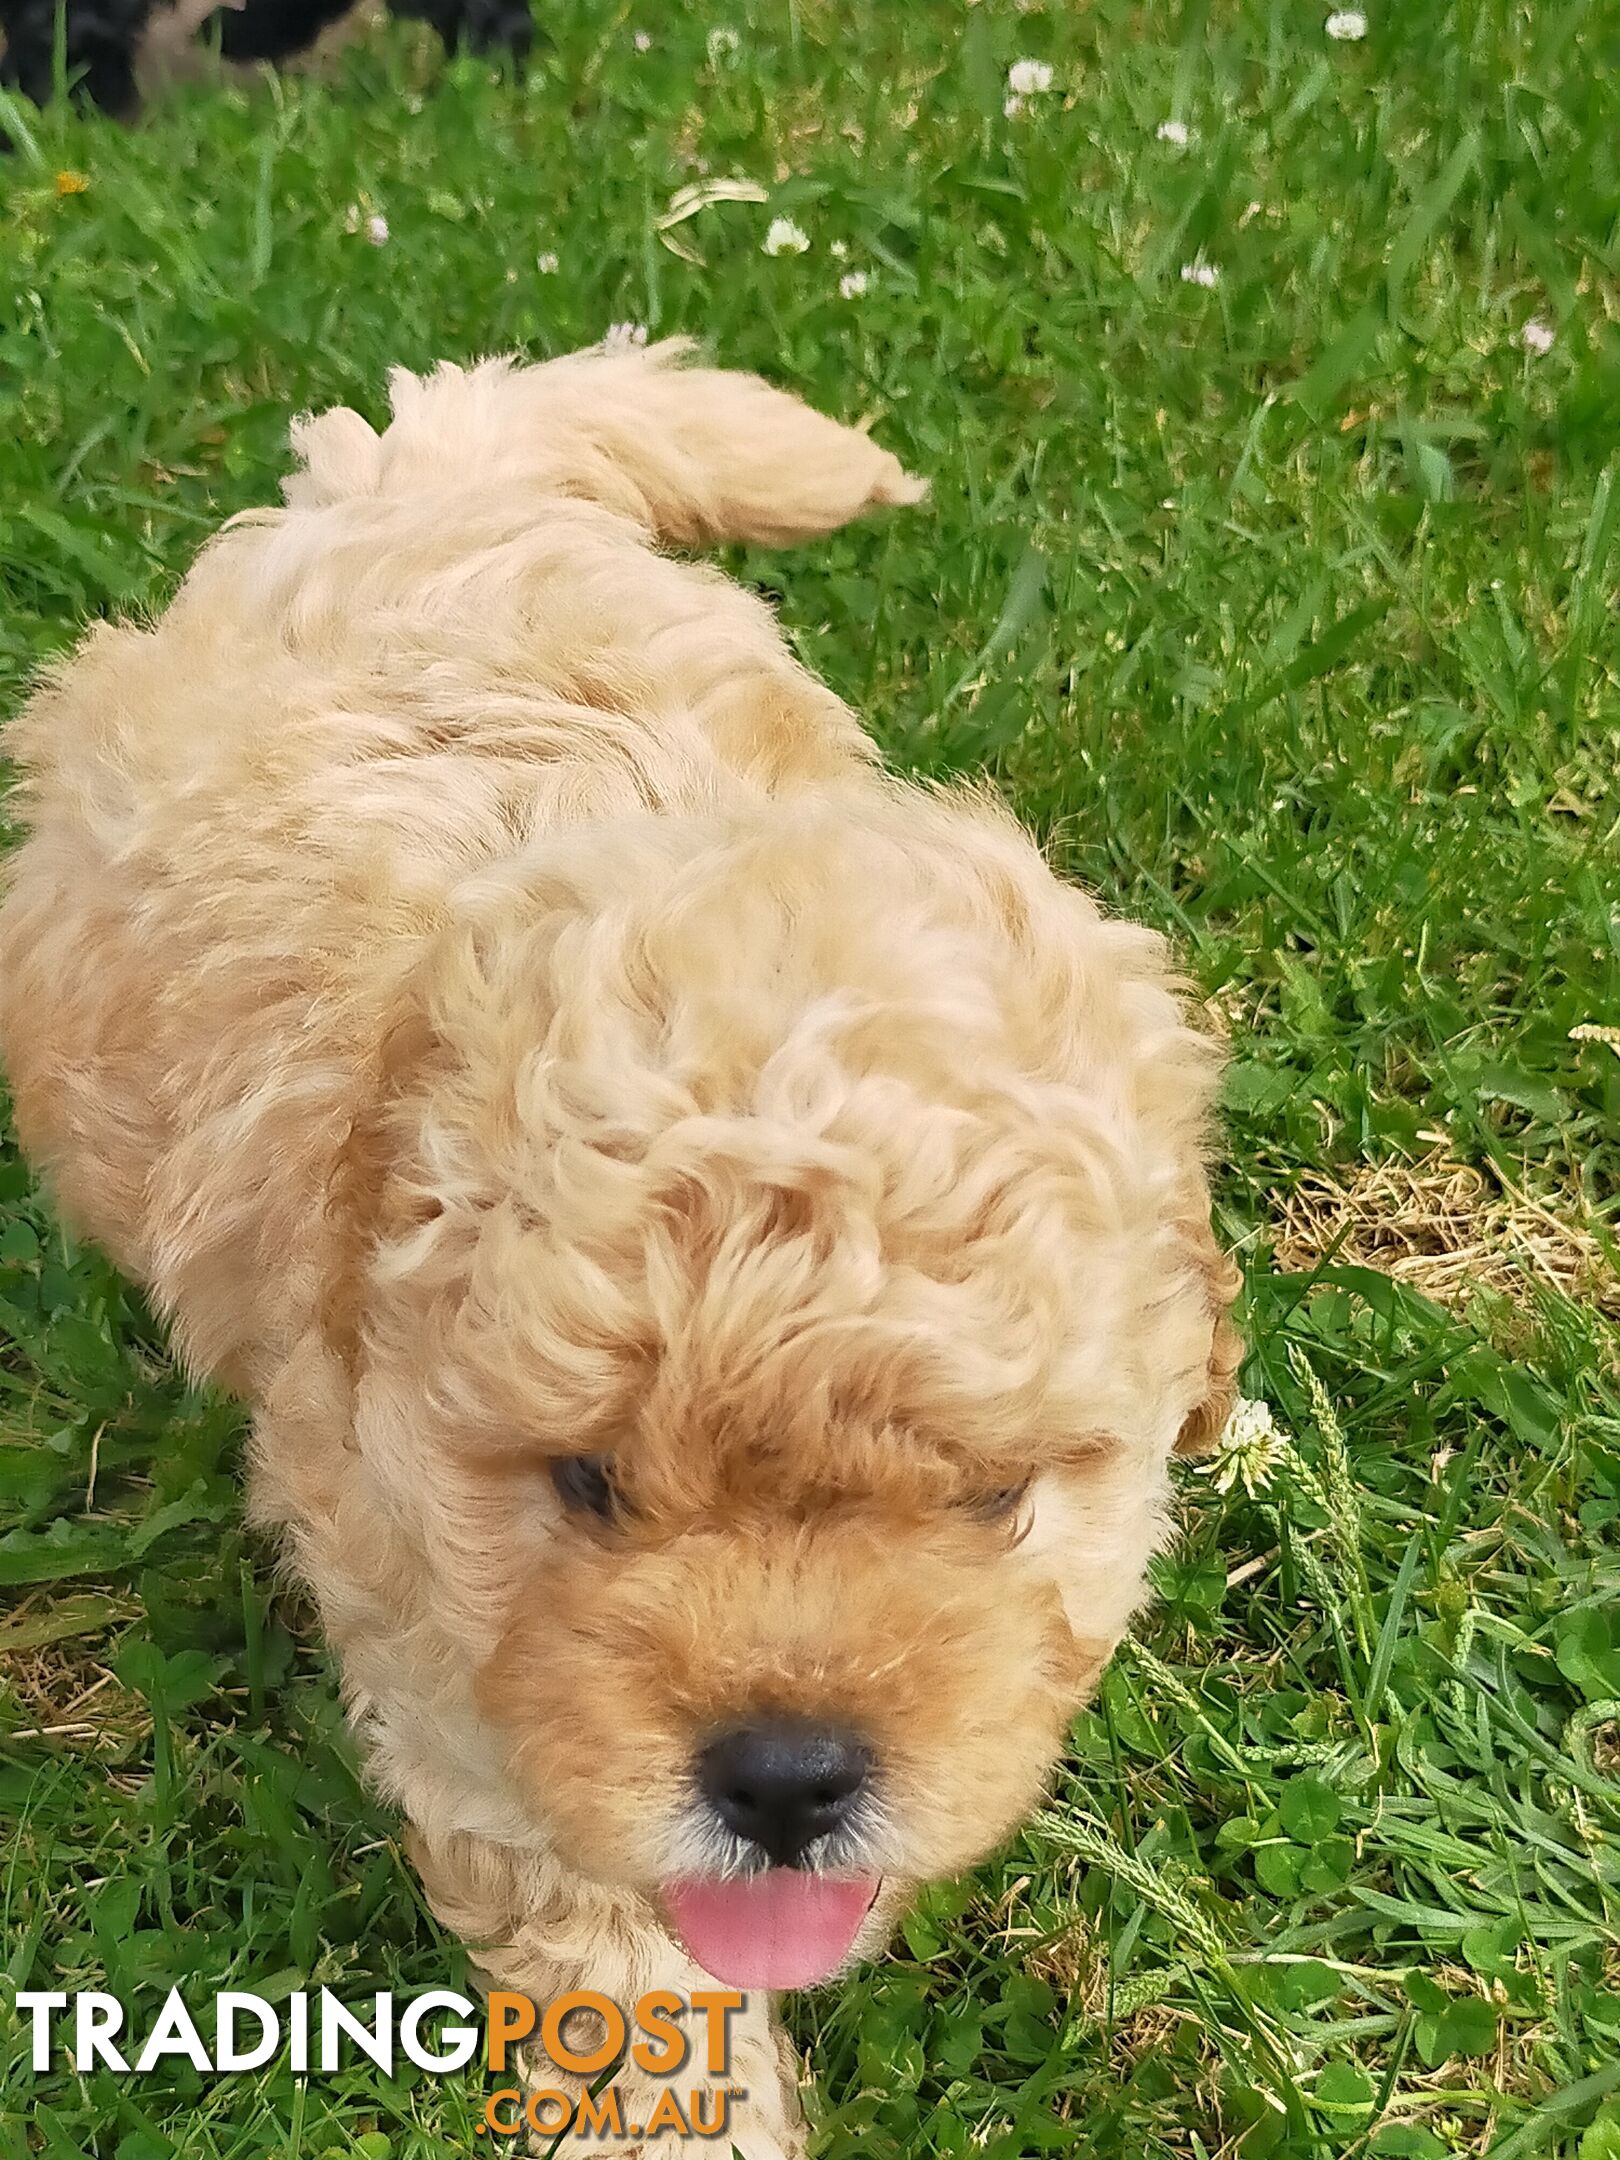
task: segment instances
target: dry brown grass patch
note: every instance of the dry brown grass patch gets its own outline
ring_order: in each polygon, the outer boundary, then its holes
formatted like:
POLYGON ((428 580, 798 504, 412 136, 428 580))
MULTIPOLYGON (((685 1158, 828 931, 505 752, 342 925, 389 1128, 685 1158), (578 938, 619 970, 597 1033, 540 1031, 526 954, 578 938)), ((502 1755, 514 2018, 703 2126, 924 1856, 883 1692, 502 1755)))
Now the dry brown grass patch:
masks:
POLYGON ((1513 1185, 1498 1173, 1458 1162, 1438 1145, 1414 1165, 1392 1160, 1341 1173, 1325 1169, 1303 1171, 1281 1199, 1275 1249, 1276 1266, 1286 1273, 1307 1273, 1329 1262, 1367 1266, 1408 1284, 1437 1302, 1460 1312, 1482 1291, 1526 1306, 1541 1288, 1620 1316, 1620 1277, 1599 1241, 1584 1225, 1513 1185))
POLYGON ((133 1614, 109 1597, 90 1595, 53 1601, 37 1596, 0 1623, 0 1708, 6 1738, 19 1742, 44 1742, 68 1751, 122 1756, 150 1731, 150 1710, 141 1696, 123 1687, 109 1667, 108 1632, 133 1614))

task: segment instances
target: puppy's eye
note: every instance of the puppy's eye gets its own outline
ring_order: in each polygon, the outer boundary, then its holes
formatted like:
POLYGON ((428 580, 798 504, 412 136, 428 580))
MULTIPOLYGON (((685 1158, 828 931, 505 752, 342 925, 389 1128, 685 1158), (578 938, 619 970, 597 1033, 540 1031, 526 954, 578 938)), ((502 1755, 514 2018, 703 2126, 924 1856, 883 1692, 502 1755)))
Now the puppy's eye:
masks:
POLYGON ((1016 1513, 1028 1496, 1032 1480, 1026 1480, 972 1497, 966 1504, 968 1512, 976 1519, 988 1523, 1004 1522, 1016 1513))
POLYGON ((612 1520, 619 1510, 619 1496, 612 1477, 611 1464, 605 1456, 586 1455, 553 1459, 548 1466, 553 1487, 566 1508, 575 1513, 592 1515, 603 1520, 612 1520))

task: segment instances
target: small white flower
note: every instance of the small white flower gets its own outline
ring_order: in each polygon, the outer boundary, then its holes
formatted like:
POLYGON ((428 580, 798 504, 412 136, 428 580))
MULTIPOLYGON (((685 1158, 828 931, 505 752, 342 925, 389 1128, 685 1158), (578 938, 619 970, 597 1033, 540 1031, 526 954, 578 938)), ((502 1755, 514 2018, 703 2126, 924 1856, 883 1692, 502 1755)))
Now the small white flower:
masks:
POLYGON ((1182 265, 1180 271, 1180 281, 1206 288, 1212 288, 1218 284, 1221 274, 1219 266, 1209 262, 1201 256, 1193 261, 1182 265))
POLYGON ((835 239, 829 245, 829 253, 834 259, 842 260, 848 256, 848 243, 841 239, 835 239))
POLYGON ((542 275, 555 274, 559 268, 559 257, 555 252, 547 250, 540 253, 536 259, 536 269, 542 275))
POLYGON ((737 29, 724 25, 717 25, 709 31, 706 42, 707 57, 711 66, 718 65, 724 60, 735 57, 740 50, 741 40, 737 29))
POLYGON ((1156 139, 1180 149, 1187 147, 1190 141, 1190 131, 1185 123, 1177 119, 1169 119, 1160 123, 1156 130, 1156 139))
POLYGON ((1003 108, 1004 116, 1010 119, 1018 117, 1024 110, 1024 99, 1016 94, 1008 96, 1005 100, 1003 108))
POLYGON ((1020 96, 1038 95, 1050 91, 1054 79, 1052 66, 1042 61, 1031 59, 1020 59, 1008 69, 1007 81, 1009 90, 1020 96))
POLYGON ((1523 325, 1518 335, 1518 341, 1524 351, 1533 356, 1544 356, 1552 347, 1555 341, 1555 333, 1551 326, 1539 319, 1532 318, 1523 325))
POLYGON ((1334 10, 1326 19, 1324 27, 1327 36, 1331 39, 1343 42, 1355 42, 1365 38, 1368 30, 1368 19, 1365 13, 1357 9, 1334 10))
POLYGON ((650 33, 644 30, 637 30, 633 36, 633 47, 636 52, 644 54, 651 49, 653 41, 650 33))
POLYGON ((867 272, 857 269, 845 273, 840 279, 838 288, 841 296, 847 300, 863 297, 868 291, 870 282, 867 272))
POLYGON ((1237 1403, 1213 1455, 1201 1467, 1221 1493, 1230 1493, 1239 1483, 1250 1498, 1267 1489, 1287 1459, 1291 1446, 1290 1438, 1276 1426, 1270 1405, 1262 1400, 1244 1398, 1237 1403))
POLYGON ((612 323, 602 341, 602 349, 608 353, 624 353, 645 345, 648 337, 647 326, 635 322, 625 321, 612 323))
POLYGON ((808 235, 792 218, 778 217, 771 222, 762 245, 763 252, 772 257, 787 254, 803 254, 809 250, 811 243, 808 235))
POLYGON ((365 229, 366 238, 373 246, 380 247, 386 244, 390 236, 386 217, 375 213, 366 220, 365 229))

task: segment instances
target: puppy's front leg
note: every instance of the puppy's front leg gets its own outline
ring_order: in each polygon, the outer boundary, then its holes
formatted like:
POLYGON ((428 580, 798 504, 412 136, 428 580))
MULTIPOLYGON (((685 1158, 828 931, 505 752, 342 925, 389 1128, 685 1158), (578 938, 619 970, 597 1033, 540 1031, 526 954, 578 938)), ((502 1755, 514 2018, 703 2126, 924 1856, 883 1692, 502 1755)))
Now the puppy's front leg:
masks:
MULTIPOLYGON (((541 2007, 581 1990, 598 1993, 633 2017, 635 2005, 650 1992, 669 1991, 684 2005, 718 1986, 668 1937, 644 1899, 579 1878, 552 1858, 460 1834, 432 1843, 413 1836, 410 1850, 435 1916, 464 1940, 487 1988, 522 1994, 541 2007)), ((602 2074, 618 2092, 623 2144, 589 2131, 538 2137, 533 2149, 569 2160, 589 2154, 596 2160, 628 2160, 644 2152, 649 2160, 729 2160, 732 2146, 747 2160, 803 2160, 805 2145, 797 2094, 796 2060, 765 1993, 754 1993, 725 2018, 729 2044, 725 2071, 711 2072, 703 2015, 688 2016, 689 2054, 677 2074, 654 2076, 640 2070, 630 2057, 602 2074), (683 2118, 722 2128, 707 2136, 661 2131, 641 2146, 631 2131, 658 2120, 658 2102, 665 2093, 676 2096, 683 2118)), ((516 2053, 526 2089, 565 2094, 574 2110, 595 2079, 570 2078, 533 2043, 516 2053)), ((596 2036, 570 2025, 564 2036, 569 2046, 586 2053, 596 2036)), ((554 2105, 544 2120, 561 2117, 554 2105)))

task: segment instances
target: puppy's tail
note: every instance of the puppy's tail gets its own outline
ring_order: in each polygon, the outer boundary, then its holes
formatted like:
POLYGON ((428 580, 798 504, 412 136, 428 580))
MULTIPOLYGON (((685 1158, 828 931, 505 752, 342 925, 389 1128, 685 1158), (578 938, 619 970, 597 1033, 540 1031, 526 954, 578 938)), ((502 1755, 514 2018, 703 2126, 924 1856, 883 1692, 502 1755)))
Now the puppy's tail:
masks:
POLYGON ((674 339, 642 350, 592 350, 532 368, 497 359, 466 369, 446 362, 425 378, 396 369, 391 379, 393 422, 380 436, 357 414, 343 409, 294 423, 293 442, 304 466, 285 485, 292 506, 316 506, 362 495, 396 496, 451 488, 584 497, 634 517, 666 542, 691 546, 738 539, 776 546, 825 533, 878 506, 917 503, 928 489, 862 431, 833 421, 750 374, 682 366, 691 343, 674 339))

